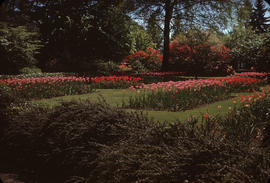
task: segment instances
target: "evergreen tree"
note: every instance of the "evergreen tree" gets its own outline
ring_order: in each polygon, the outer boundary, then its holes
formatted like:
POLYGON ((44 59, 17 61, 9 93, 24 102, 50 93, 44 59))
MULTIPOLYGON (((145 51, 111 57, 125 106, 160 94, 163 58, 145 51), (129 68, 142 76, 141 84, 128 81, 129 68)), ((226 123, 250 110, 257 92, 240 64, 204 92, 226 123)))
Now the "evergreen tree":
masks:
POLYGON ((252 11, 250 19, 251 19, 251 21, 250 23, 253 28, 256 32, 257 33, 262 33, 266 32, 269 26, 268 22, 270 21, 265 16, 266 11, 267 13, 267 8, 266 8, 263 0, 256 0, 255 6, 252 11))

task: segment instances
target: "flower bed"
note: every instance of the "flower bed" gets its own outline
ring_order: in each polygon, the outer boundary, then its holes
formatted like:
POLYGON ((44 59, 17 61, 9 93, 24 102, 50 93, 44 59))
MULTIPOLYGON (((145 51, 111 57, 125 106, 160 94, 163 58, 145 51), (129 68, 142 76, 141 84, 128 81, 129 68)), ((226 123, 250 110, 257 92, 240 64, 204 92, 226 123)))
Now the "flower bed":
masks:
POLYGON ((127 88, 131 86, 134 86, 139 85, 143 82, 143 78, 138 77, 120 76, 103 76, 99 77, 94 77, 90 79, 92 84, 94 88, 111 88, 115 89, 120 88, 127 88))
POLYGON ((254 90, 258 90, 260 86, 261 86, 265 83, 260 79, 252 78, 244 78, 235 77, 231 78, 219 78, 209 79, 215 81, 220 81, 225 83, 232 93, 233 92, 238 92, 254 90))
POLYGON ((145 84, 147 84, 161 82, 176 81, 183 80, 183 78, 179 77, 185 75, 185 73, 181 72, 147 72, 143 73, 134 73, 130 76, 139 77, 143 78, 145 84))
POLYGON ((190 109, 200 105, 207 104, 217 101, 225 99, 230 97, 230 92, 236 92, 250 90, 259 88, 259 83, 262 81, 257 79, 251 78, 218 78, 220 79, 197 80, 193 80, 173 82, 163 82, 155 83, 133 87, 130 87, 131 90, 137 90, 138 94, 135 96, 130 97, 128 104, 124 104, 125 107, 138 108, 148 108, 156 110, 160 110, 179 111, 190 109))
POLYGON ((262 72, 263 73, 259 72, 243 72, 241 73, 235 73, 230 76, 235 77, 246 77, 259 78, 261 79, 266 77, 270 75, 270 73, 262 72))
POLYGON ((10 79, 0 80, 0 84, 2 83, 3 84, 10 88, 10 92, 16 97, 17 97, 29 100, 30 99, 37 99, 48 98, 67 95, 81 94, 88 93, 92 91, 92 86, 88 84, 90 83, 88 78, 78 77, 43 77, 41 78, 36 78, 14 79, 10 79))

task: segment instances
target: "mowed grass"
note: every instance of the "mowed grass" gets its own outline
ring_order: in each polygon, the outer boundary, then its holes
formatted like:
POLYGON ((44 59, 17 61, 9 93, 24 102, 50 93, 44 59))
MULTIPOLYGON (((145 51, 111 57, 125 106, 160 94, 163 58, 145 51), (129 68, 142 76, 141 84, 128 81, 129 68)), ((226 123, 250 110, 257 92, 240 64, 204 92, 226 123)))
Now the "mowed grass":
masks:
MULTIPOLYGON (((211 116, 219 115, 222 116, 226 115, 233 107, 239 106, 239 103, 237 101, 237 97, 250 95, 252 93, 232 93, 230 99, 216 102, 211 104, 200 106, 194 109, 179 112, 157 111, 147 110, 143 110, 143 114, 144 113, 155 120, 160 121, 174 121, 178 120, 182 121, 186 121, 189 117, 194 116, 201 118, 207 113, 211 116)), ((31 102, 31 103, 40 105, 45 107, 52 108, 58 105, 63 101, 82 101, 89 100, 95 102, 97 102, 101 100, 105 100, 108 104, 114 107, 121 107, 123 102, 128 102, 129 97, 136 94, 136 91, 125 89, 99 89, 92 93, 80 95, 75 95, 59 97, 48 99, 36 100, 31 102)), ((133 109, 124 109, 130 111, 138 111, 133 109)))

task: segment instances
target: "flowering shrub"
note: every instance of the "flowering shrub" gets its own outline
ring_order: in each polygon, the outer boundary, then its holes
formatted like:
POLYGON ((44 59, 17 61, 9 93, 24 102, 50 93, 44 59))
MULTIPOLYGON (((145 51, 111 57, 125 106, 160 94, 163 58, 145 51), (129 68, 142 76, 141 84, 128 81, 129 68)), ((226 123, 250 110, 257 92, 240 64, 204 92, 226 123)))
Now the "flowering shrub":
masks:
POLYGON ((0 80, 0 84, 1 82, 10 88, 13 95, 20 98, 27 99, 35 99, 48 98, 67 95, 78 94, 88 93, 92 91, 92 88, 90 84, 89 86, 89 78, 75 77, 41 77, 43 78, 38 78, 10 79, 0 80))
POLYGON ((132 69, 137 72, 152 71, 159 71, 161 66, 162 56, 159 51, 152 48, 149 48, 145 51, 141 50, 132 54, 127 56, 123 61, 125 63, 131 65, 132 69))
POLYGON ((252 78, 218 78, 220 79, 197 80, 193 80, 173 82, 164 82, 154 83, 146 85, 142 85, 134 87, 130 87, 130 89, 135 90, 137 89, 138 95, 134 97, 130 97, 129 104, 126 106, 133 108, 151 108, 157 110, 163 110, 178 111, 190 109, 203 104, 208 104, 216 101, 225 99, 230 97, 231 92, 251 90, 252 89, 259 89, 258 83, 259 84, 261 80, 252 78))
POLYGON ((215 75, 226 75, 232 72, 232 68, 227 65, 227 60, 229 56, 230 49, 224 46, 215 47, 206 42, 202 44, 189 45, 185 44, 181 44, 178 42, 172 42, 170 45, 170 56, 171 56, 170 60, 172 67, 172 69, 176 69, 178 71, 182 71, 187 72, 194 75, 203 74, 210 75, 208 74, 215 75))
POLYGON ((100 77, 95 77, 91 78, 92 87, 93 85, 94 87, 95 88, 128 88, 128 87, 137 85, 143 82, 143 79, 138 77, 120 76, 104 76, 100 77))

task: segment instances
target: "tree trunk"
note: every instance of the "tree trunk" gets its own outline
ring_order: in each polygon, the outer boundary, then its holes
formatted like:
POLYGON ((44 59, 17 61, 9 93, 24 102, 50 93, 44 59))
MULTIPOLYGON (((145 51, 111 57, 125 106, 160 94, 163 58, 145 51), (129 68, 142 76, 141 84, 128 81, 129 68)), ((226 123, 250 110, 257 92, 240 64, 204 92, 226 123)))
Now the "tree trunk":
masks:
POLYGON ((172 17, 173 11, 173 2, 170 1, 172 0, 166 0, 165 5, 165 12, 164 29, 164 41, 163 56, 163 60, 162 64, 161 71, 168 71, 169 67, 170 48, 169 46, 170 42, 170 25, 172 17))

